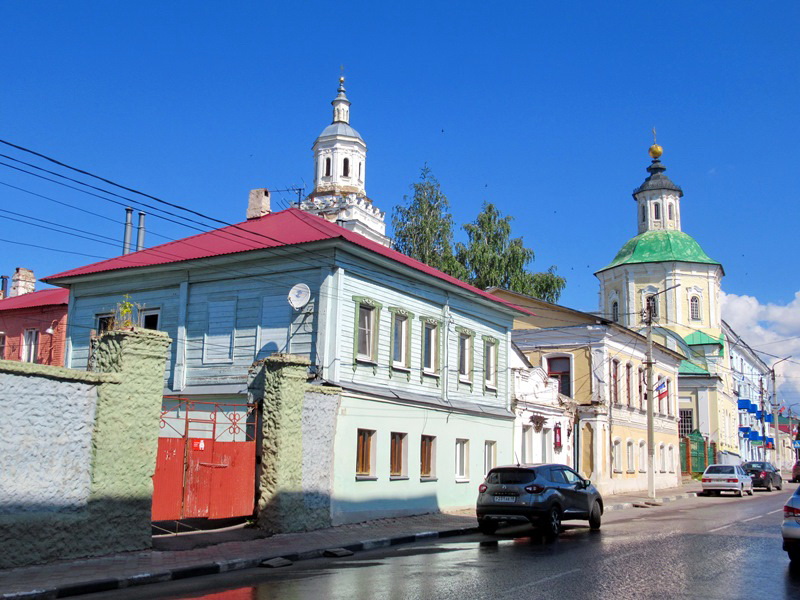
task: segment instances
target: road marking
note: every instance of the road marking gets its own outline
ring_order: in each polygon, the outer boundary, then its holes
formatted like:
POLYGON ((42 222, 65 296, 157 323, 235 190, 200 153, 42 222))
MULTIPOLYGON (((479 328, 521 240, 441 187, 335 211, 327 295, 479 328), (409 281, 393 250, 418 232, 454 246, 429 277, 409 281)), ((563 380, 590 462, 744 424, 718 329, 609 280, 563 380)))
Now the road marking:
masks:
POLYGON ((512 592, 524 589, 542 583, 549 581, 568 575, 580 572, 582 569, 573 569, 568 571, 554 575, 538 579, 534 581, 526 583, 522 585, 507 589, 503 590, 505 592, 512 592))
POLYGON ((746 522, 753 521, 753 520, 761 518, 767 515, 760 515, 745 519, 741 522, 746 522))
POLYGON ((727 525, 726 525, 716 528, 710 530, 707 532, 714 532, 722 530, 732 526, 734 524, 732 523, 727 525))
POLYGON ((778 513, 783 512, 783 509, 779 509, 766 513, 769 515, 778 513))

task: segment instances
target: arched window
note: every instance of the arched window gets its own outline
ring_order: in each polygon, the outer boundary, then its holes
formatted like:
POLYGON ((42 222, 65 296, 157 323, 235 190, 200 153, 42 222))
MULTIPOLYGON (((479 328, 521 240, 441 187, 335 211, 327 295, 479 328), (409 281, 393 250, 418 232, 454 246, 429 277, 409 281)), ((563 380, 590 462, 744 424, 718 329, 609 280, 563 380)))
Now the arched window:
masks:
POLYGON ((646 445, 644 441, 639 441, 639 472, 645 473, 647 470, 648 461, 647 456, 647 449, 646 445))
POLYGON ((326 157, 325 162, 325 176, 330 178, 331 174, 331 159, 326 157))
POLYGON ((627 443, 627 470, 630 474, 635 471, 634 456, 634 446, 633 441, 629 440, 627 443))
POLYGON ((359 162, 358 171, 358 178, 359 180, 363 180, 363 162, 359 162))
POLYGON ((569 357, 551 357, 547 359, 547 364, 548 376, 556 378, 559 382, 559 393, 567 396, 571 396, 571 366, 569 357))
POLYGON ((657 320, 659 315, 658 312, 658 300, 657 296, 653 295, 648 295, 646 298, 646 308, 649 312, 650 316, 653 320, 657 320))
POLYGON ((619 304, 616 300, 612 304, 612 320, 615 322, 619 322, 619 304))
POLYGON ((621 444, 619 439, 614 441, 612 449, 612 467, 614 472, 622 472, 621 444))
POLYGON ((654 210, 654 220, 660 220, 661 218, 661 213, 660 204, 655 202, 653 206, 654 210))
POLYGON ((700 298, 697 296, 692 296, 690 299, 690 318, 693 320, 701 320, 700 311, 700 298))
POLYGON ((343 163, 343 176, 345 177, 349 177, 350 175, 350 167, 349 158, 344 158, 343 163))
POLYGON ((663 442, 659 447, 659 457, 660 469, 661 473, 666 472, 666 454, 663 442))
POLYGON ((671 202, 668 206, 668 216, 669 220, 673 220, 674 218, 674 210, 673 205, 671 202))
POLYGON ((674 446, 670 445, 668 449, 668 462, 669 472, 675 472, 675 467, 674 446))

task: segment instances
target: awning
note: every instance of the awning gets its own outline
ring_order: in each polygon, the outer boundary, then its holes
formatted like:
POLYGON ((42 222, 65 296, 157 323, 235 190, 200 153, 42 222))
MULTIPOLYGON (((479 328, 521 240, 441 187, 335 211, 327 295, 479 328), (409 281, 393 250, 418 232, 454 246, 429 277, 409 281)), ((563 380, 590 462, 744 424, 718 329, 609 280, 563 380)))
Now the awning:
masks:
POLYGON ((749 426, 740 426, 739 428, 739 432, 745 434, 749 434, 751 430, 749 426))
POLYGON ((765 422, 770 423, 774 422, 773 414, 767 413, 764 418, 765 422))
POLYGON ((750 402, 749 412, 754 414, 756 413, 758 409, 758 405, 754 403, 750 402))
POLYGON ((748 411, 750 407, 750 401, 747 399, 739 399, 738 402, 738 409, 748 411))
POLYGON ((761 441, 762 437, 760 433, 756 431, 750 431, 749 436, 750 441, 761 441))

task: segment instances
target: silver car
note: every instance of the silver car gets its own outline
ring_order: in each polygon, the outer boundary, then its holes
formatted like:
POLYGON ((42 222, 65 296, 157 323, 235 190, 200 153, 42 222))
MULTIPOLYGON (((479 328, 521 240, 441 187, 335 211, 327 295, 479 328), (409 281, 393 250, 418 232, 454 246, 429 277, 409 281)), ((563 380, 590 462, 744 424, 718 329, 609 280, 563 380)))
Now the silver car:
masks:
POLYGON ((795 563, 800 562, 800 488, 797 488, 784 507, 784 518, 781 530, 783 539, 783 550, 787 552, 791 561, 795 563))
POLYGON ((555 538, 560 531, 562 520, 577 519, 587 519, 592 530, 600 529, 603 510, 603 500, 597 489, 586 479, 567 466, 558 464, 506 465, 491 469, 480 486, 476 509, 479 529, 483 533, 492 534, 502 522, 529 522, 543 530, 547 538, 555 538))
POLYGON ((730 491, 741 497, 746 491, 749 495, 753 495, 753 487, 752 478, 744 472, 741 466, 737 465, 730 465, 714 464, 708 466, 702 476, 701 484, 703 492, 709 494, 720 495, 722 491, 730 491))

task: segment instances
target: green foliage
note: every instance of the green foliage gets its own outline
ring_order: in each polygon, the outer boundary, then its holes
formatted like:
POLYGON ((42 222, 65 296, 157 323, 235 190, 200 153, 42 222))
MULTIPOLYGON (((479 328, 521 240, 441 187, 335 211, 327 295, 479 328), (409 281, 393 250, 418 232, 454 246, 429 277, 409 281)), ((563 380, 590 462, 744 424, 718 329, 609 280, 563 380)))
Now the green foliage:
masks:
POLYGON ((396 250, 453 276, 464 279, 466 273, 462 265, 457 262, 453 253, 452 240, 453 219, 450 213, 448 200, 442 192, 438 181, 426 165, 422 168, 419 182, 412 184, 413 197, 404 196, 405 206, 395 206, 392 221, 395 234, 394 246, 396 250))
POLYGON ((456 258, 466 269, 466 281, 479 288, 498 287, 539 298, 549 302, 556 302, 567 281, 556 273, 556 266, 551 266, 545 273, 532 273, 526 270, 527 265, 534 259, 534 250, 524 247, 522 238, 511 238, 511 216, 502 216, 501 212, 491 203, 485 203, 475 222, 464 226, 469 240, 467 244, 458 243, 456 249, 456 258))

